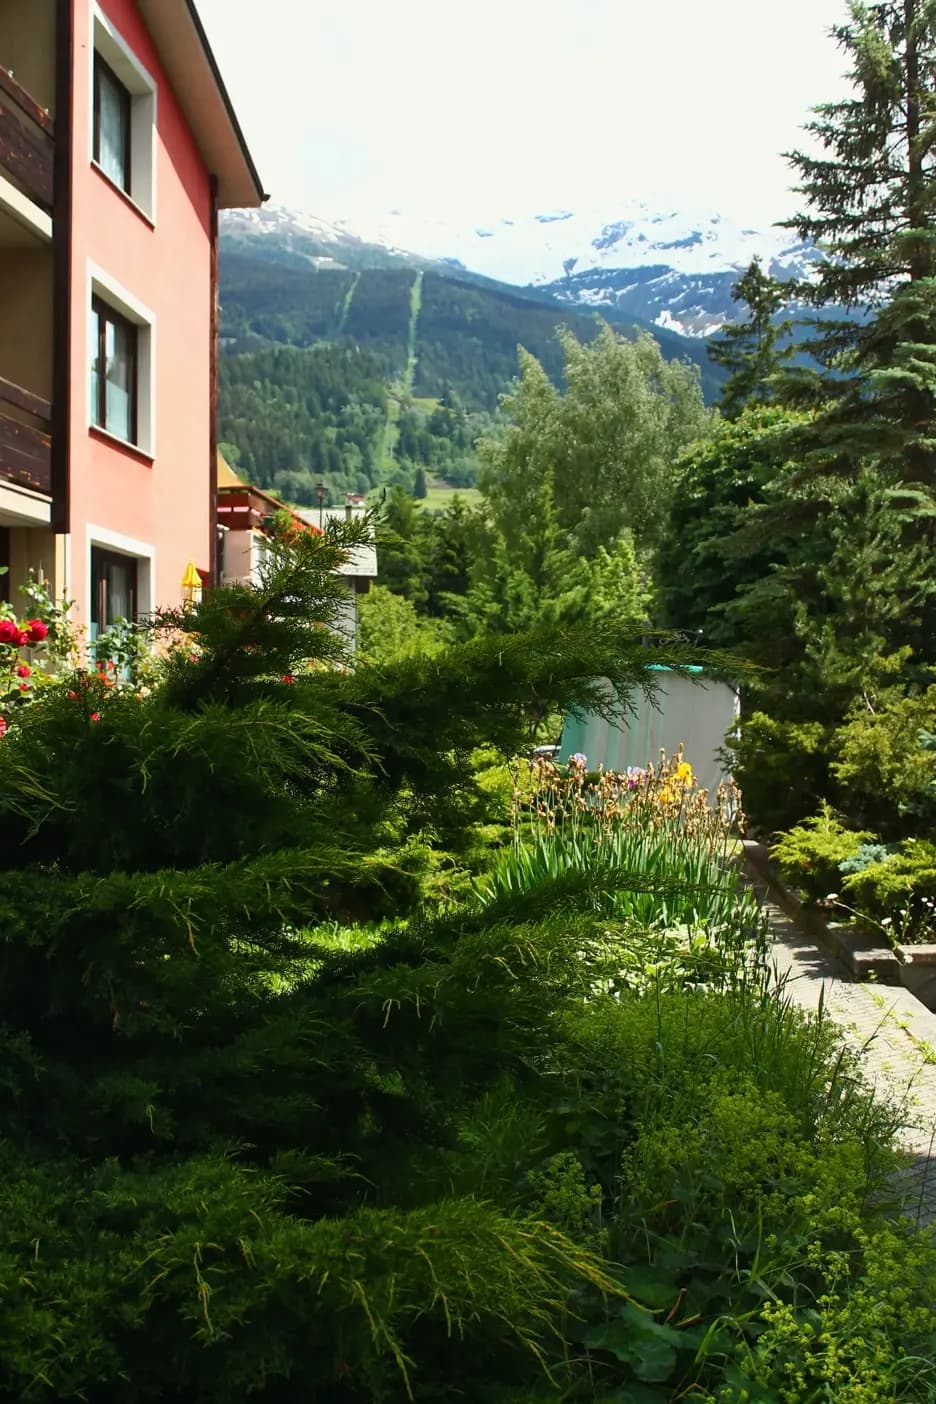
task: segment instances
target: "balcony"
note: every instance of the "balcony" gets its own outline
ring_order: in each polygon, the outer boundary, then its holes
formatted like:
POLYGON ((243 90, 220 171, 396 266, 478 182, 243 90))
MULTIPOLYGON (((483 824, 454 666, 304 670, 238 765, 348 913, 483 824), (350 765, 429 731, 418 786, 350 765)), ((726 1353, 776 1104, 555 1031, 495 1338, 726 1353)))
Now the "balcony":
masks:
POLYGON ((40 397, 0 377, 0 487, 7 485, 25 489, 47 497, 51 496, 51 404, 40 397))
POLYGON ((4 181, 13 189, 6 202, 15 213, 17 194, 36 205, 45 217, 51 217, 54 197, 54 121, 8 70, 0 65, 0 181, 4 181))

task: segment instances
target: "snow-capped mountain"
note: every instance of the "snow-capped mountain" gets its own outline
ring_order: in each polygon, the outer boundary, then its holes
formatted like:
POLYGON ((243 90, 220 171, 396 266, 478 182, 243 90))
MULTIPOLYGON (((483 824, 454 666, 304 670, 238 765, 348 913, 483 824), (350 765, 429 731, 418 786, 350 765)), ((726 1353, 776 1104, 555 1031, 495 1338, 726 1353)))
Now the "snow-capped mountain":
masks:
POLYGON ((329 221, 314 215, 271 204, 258 209, 222 212, 221 229, 225 245, 230 248, 245 244, 274 256, 283 253, 295 255, 320 268, 378 266, 383 263, 422 266, 433 262, 432 258, 394 245, 390 240, 382 238, 370 239, 345 220, 329 221))
POLYGON ((397 209, 375 219, 326 221, 275 207, 227 216, 225 229, 237 237, 272 241, 320 264, 355 263, 379 251, 390 261, 441 263, 510 284, 532 287, 567 302, 597 309, 614 308, 669 330, 693 337, 708 336, 736 314, 730 290, 756 253, 772 276, 784 279, 805 276, 819 253, 785 229, 747 227, 717 213, 692 214, 646 202, 628 202, 614 210, 557 210, 457 226, 440 220, 414 218, 397 209))

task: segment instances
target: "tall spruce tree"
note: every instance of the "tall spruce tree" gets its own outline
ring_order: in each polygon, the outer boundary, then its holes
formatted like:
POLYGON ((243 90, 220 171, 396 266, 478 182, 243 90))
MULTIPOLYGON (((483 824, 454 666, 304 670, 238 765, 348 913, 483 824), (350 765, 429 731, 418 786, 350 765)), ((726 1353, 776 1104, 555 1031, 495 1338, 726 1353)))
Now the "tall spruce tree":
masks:
POLYGON ((720 397, 720 407, 725 417, 734 418, 749 404, 766 404, 773 400, 776 394, 772 378, 792 353, 793 347, 789 340, 792 323, 789 318, 777 318, 790 298, 790 288, 763 271, 759 256, 755 256, 744 274, 732 288, 732 300, 746 305, 749 313, 745 320, 728 324, 707 345, 709 358, 730 372, 720 397))
POLYGON ((841 307, 854 315, 823 320, 810 347, 823 369, 818 376, 802 368, 791 378, 790 388, 827 402, 808 444, 815 459, 846 472, 869 457, 900 480, 936 487, 936 71, 936 0, 885 0, 871 5, 851 0, 848 21, 833 28, 834 36, 851 61, 852 95, 817 107, 807 130, 819 141, 819 155, 796 150, 788 156, 798 173, 806 207, 787 223, 804 239, 819 243, 827 256, 799 291, 812 305, 841 307))

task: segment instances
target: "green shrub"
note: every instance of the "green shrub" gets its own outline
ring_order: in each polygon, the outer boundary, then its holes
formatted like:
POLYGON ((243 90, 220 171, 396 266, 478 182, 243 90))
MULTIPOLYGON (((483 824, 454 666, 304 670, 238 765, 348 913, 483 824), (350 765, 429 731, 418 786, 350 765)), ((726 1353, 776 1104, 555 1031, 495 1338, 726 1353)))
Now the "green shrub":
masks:
MULTIPOLYGON (((777 997, 757 957, 758 914, 737 896, 726 818, 687 802, 688 763, 677 761, 652 796, 654 819, 602 844, 588 815, 526 871, 520 858, 483 901, 432 891, 491 816, 476 767, 482 741, 515 755, 543 701, 565 710, 602 705, 588 677, 613 676, 620 704, 655 655, 601 630, 492 641, 384 668, 301 670, 316 645, 333 662, 340 647, 326 625, 342 588, 334 569, 353 531, 274 550, 261 591, 216 591, 182 621, 200 641, 172 658, 149 696, 75 683, 37 702, 0 746, 0 1395, 1 1404, 230 1404, 234 1401, 402 1404, 529 1404, 538 1399, 661 1401, 743 1386, 766 1401, 801 1375, 811 1390, 840 1342, 849 1385, 923 1351, 918 1299, 933 1299, 928 1257, 886 1232, 870 1207, 891 1164, 889 1112, 875 1102, 821 1020, 810 1022, 777 997), (839 1310, 834 1264, 843 1252, 870 1285, 839 1310), (805 1337, 816 1310, 828 1312, 829 1329, 811 1359, 796 1339, 781 1360, 780 1337, 805 1337), (708 938, 717 933, 717 991, 703 986, 714 965, 708 938), (879 1301, 888 1285, 902 1285, 890 1316, 879 1301), (865 1312, 873 1359, 858 1348, 865 1312)), ((505 781, 488 776, 502 810, 505 781)))
POLYGON ((893 851, 888 845, 878 842, 862 843, 855 855, 845 859, 838 865, 840 873, 845 876, 862 871, 871 865, 886 861, 893 851))
MULTIPOLYGON (((839 1050, 834 1032, 823 1020, 811 1021, 762 982, 746 981, 723 992, 661 990, 657 998, 604 1003, 569 1019, 570 1047, 593 1098, 603 1070, 625 1069, 626 1103, 634 1131, 605 1190, 601 1228, 630 1300, 588 1301, 577 1337, 587 1350, 596 1399, 760 1401, 895 1400, 906 1373, 906 1356, 930 1351, 929 1300, 936 1284, 936 1249, 911 1231, 869 1214, 897 1160, 887 1148, 896 1114, 878 1104, 861 1082, 856 1060, 839 1050)), ((584 1213, 589 1177, 597 1166, 578 1175, 565 1166, 557 1215, 584 1213)))
POLYGON ((843 879, 842 888, 848 900, 858 911, 884 926, 894 940, 907 943, 936 941, 936 844, 922 839, 908 839, 881 861, 873 862, 843 879))
POLYGON ((333 622, 345 596, 338 566, 367 530, 354 525, 273 545, 260 587, 217 590, 163 623, 194 641, 170 655, 154 687, 132 693, 78 673, 41 696, 0 744, 0 1400, 100 1404, 226 1404, 245 1398, 288 1404, 301 1393, 337 1404, 449 1397, 453 1379, 479 1404, 500 1387, 532 1390, 567 1369, 567 1321, 578 1292, 615 1293, 606 1266, 571 1234, 538 1219, 528 1175, 567 1148, 559 1106, 572 1104, 603 1166, 616 1158, 629 1129, 623 1116, 616 1138, 577 1101, 577 1071, 564 1061, 558 1011, 579 1005, 617 970, 619 942, 610 924, 587 909, 583 886, 555 908, 555 889, 520 911, 461 905, 439 889, 490 810, 473 761, 481 744, 513 756, 527 740, 535 708, 594 710, 606 706, 600 676, 613 678, 619 708, 659 655, 612 625, 476 643, 427 658, 349 669, 333 622), (369 941, 374 917, 404 914, 369 941), (335 923, 364 927, 335 940, 335 923))
POLYGON ((811 1288, 809 1305, 799 1306, 781 1293, 761 1307, 758 1335, 724 1373, 730 1382, 714 1396, 720 1404, 735 1404, 740 1400, 775 1401, 779 1404, 815 1404, 832 1399, 837 1404, 896 1404, 896 1400, 931 1404, 936 1395, 936 1340, 929 1301, 936 1290, 936 1258, 931 1241, 893 1224, 881 1223, 870 1229, 863 1224, 852 1195, 846 1195, 846 1207, 822 1211, 817 1218, 815 1240, 806 1247, 806 1264, 811 1288))
POLYGON ((791 722, 774 718, 755 710, 744 718, 739 737, 731 746, 734 762, 734 772, 744 795, 745 809, 756 831, 766 834, 795 825, 817 807, 829 791, 829 764, 833 753, 830 729, 817 722, 791 722))
POLYGON ((936 687, 916 696, 893 698, 873 710, 865 706, 856 707, 834 737, 836 756, 830 767, 851 813, 860 814, 876 828, 895 835, 905 831, 908 822, 931 824, 936 817, 936 753, 926 740, 936 724, 936 687))
POLYGON ((875 837, 872 833, 850 830, 828 804, 824 803, 817 814, 779 836, 771 850, 771 855, 778 865, 785 879, 796 887, 811 901, 821 901, 842 886, 842 865, 856 859, 864 845, 871 843, 875 837))

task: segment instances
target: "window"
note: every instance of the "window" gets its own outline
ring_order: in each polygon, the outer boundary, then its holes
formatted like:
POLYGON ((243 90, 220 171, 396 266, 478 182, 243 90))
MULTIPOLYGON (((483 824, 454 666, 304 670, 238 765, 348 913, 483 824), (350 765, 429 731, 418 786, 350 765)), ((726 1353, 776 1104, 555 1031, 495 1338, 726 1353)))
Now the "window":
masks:
POLYGON ((101 173, 130 199, 139 212, 152 222, 155 218, 157 91, 152 77, 108 18, 92 0, 93 30, 89 76, 92 91, 90 140, 92 160, 101 173))
POLYGON ((101 632, 121 620, 134 621, 138 613, 138 562, 136 558, 92 545, 91 552, 91 602, 90 635, 92 643, 101 632))
POLYGON ((138 326, 115 311, 97 295, 92 298, 90 387, 91 401, 91 423, 132 444, 138 444, 138 326))
POLYGON ((89 657, 95 658, 101 633, 123 620, 133 623, 150 615, 154 607, 156 576, 156 552, 151 542, 131 538, 88 521, 85 526, 86 591, 81 605, 88 628, 89 657))
POLYGON ((88 261, 87 272, 88 424, 133 447, 141 454, 152 460, 156 458, 156 319, 154 313, 103 269, 88 261))
POLYGON ((93 159, 110 179, 128 194, 132 195, 132 96, 99 53, 95 53, 93 85, 93 159))

